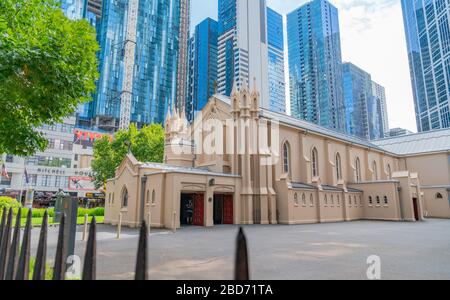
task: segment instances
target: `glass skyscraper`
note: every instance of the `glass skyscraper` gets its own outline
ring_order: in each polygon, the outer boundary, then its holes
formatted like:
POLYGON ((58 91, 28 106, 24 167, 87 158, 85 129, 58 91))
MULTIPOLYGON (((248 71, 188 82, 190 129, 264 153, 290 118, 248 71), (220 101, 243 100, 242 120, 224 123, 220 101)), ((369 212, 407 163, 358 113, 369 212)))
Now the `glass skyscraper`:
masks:
POLYGON ((375 101, 378 103, 380 112, 379 113, 381 117, 381 126, 382 130, 380 139, 381 138, 390 136, 389 135, 390 130, 389 121, 387 107, 386 92, 384 87, 379 84, 375 82, 372 82, 372 93, 374 98, 375 96, 375 101))
POLYGON ((70 19, 74 20, 78 20, 84 18, 85 18, 87 11, 87 0, 60 0, 61 8, 66 16, 70 19))
POLYGON ((235 54, 237 52, 234 46, 235 40, 236 39, 235 34, 237 23, 237 0, 218 0, 218 32, 222 56, 220 63, 220 82, 219 91, 221 94, 230 95, 232 90, 234 79, 235 81, 235 54))
POLYGON ((333 129, 343 132, 346 130, 344 100, 342 86, 342 62, 338 10, 326 0, 314 0, 305 4, 288 15, 287 20, 289 60, 289 68, 291 103, 291 114, 295 117, 302 119, 333 129))
POLYGON ((384 88, 373 82, 370 74, 351 63, 343 63, 343 86, 345 103, 346 125, 346 132, 351 135, 367 140, 372 140, 384 138, 384 130, 385 118, 388 117, 383 115, 386 111, 385 103, 384 88), (377 89, 374 90, 374 85, 377 85, 377 89))
POLYGON ((188 84, 186 106, 186 115, 189 121, 193 121, 195 112, 203 109, 210 97, 215 93, 217 84, 217 62, 218 32, 218 22, 212 19, 208 18, 196 26, 194 35, 189 42, 188 84))
MULTIPOLYGON (((74 20, 86 19, 96 30, 97 34, 97 39, 99 39, 99 34, 101 18, 102 0, 60 0, 61 8, 66 16, 71 19, 74 20)), ((80 104, 77 110, 77 121, 78 125, 90 124, 91 113, 92 107, 92 101, 86 103, 80 104)))
POLYGON ((269 102, 270 106, 269 109, 276 112, 286 113, 285 77, 284 68, 284 40, 283 19, 282 15, 267 7, 267 21, 268 43, 268 58, 269 92, 269 102))
POLYGON ((450 2, 445 0, 401 0, 402 5, 410 66, 413 91, 415 103, 416 116, 419 132, 434 130, 444 128, 450 128, 450 26, 449 22, 450 16, 450 2))
MULTIPOLYGON (((169 105, 175 105, 176 98, 177 74, 180 26, 180 1, 152 0, 139 0, 136 27, 135 56, 131 58, 133 70, 132 77, 130 122, 135 123, 139 126, 152 123, 163 123, 166 111, 169 105)), ((134 41, 127 41, 127 27, 132 20, 128 17, 128 6, 131 0, 104 0, 100 33, 100 76, 96 97, 92 105, 92 113, 93 125, 99 129, 110 130, 116 130, 119 125, 122 94, 127 92, 124 87, 126 44, 134 41)))
MULTIPOLYGON (((345 63, 343 66, 343 84, 346 113, 346 132, 351 135, 353 135, 366 140, 369 140, 370 136, 369 121, 369 102, 372 95, 372 82, 370 74, 350 63, 345 63)), ((373 114, 373 109, 371 111, 373 114)))

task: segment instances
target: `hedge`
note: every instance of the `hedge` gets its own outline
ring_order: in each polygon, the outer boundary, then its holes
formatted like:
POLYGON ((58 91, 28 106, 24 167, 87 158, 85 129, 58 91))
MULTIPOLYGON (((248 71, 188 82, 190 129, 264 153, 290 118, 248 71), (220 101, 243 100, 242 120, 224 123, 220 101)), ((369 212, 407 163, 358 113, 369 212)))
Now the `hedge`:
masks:
MULTIPOLYGON (((91 217, 96 216, 94 217, 99 217, 104 216, 104 208, 100 207, 91 209, 79 208, 78 210, 77 217, 84 217, 86 213, 87 215, 91 217)), ((43 218, 43 217, 45 213, 45 209, 33 209, 32 212, 32 218, 43 218)), ((21 214, 21 218, 26 218, 28 214, 28 209, 26 208, 22 208, 21 214)), ((48 208, 48 213, 49 217, 54 217, 54 208, 50 208, 49 210, 48 208)), ((16 215, 18 210, 19 209, 14 209, 16 215)))

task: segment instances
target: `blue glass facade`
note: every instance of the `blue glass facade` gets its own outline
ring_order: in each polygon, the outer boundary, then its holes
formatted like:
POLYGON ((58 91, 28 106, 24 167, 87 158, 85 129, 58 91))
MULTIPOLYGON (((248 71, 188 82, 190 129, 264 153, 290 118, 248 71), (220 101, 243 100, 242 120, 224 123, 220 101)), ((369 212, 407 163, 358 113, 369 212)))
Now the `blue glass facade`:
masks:
MULTIPOLYGON (((88 10, 89 0, 60 0, 61 9, 67 17, 74 20, 87 19, 90 24, 96 29, 97 35, 99 31, 98 25, 100 24, 100 17, 94 13, 88 10)), ((77 116, 78 120, 86 121, 90 119, 92 106, 92 102, 88 102, 86 103, 80 104, 77 110, 77 116)))
POLYGON ((218 24, 218 34, 221 35, 235 28, 236 27, 237 17, 237 7, 236 0, 219 0, 218 3, 218 15, 219 19, 218 24))
POLYGON ((373 84, 370 74, 350 63, 345 63, 343 66, 343 85, 346 113, 346 130, 348 134, 356 136, 362 139, 369 140, 379 139, 384 137, 383 127, 382 100, 375 95, 372 88, 373 84))
POLYGON ((346 129, 347 133, 367 140, 369 139, 368 105, 368 100, 371 95, 371 78, 369 74, 351 64, 343 64, 343 85, 346 113, 346 129))
POLYGON ((404 20, 413 90, 416 114, 416 118, 419 132, 439 129, 444 128, 450 128, 450 26, 449 22, 450 18, 450 2, 443 0, 402 0, 402 5, 404 20))
POLYGON ((267 8, 267 22, 268 44, 268 63, 270 110, 277 112, 286 113, 285 77, 284 68, 284 41, 283 18, 282 16, 270 8, 267 8))
POLYGON ((219 93, 230 96, 236 75, 239 70, 235 70, 235 63, 237 52, 234 46, 235 40, 235 34, 237 23, 237 0, 218 0, 218 35, 221 40, 223 54, 224 58, 222 63, 219 64, 218 68, 224 69, 221 73, 224 78, 219 78, 219 80, 224 85, 219 87, 219 93))
POLYGON ((71 19, 73 20, 77 20, 81 19, 85 17, 87 13, 87 7, 88 1, 86 0, 60 0, 61 8, 66 16, 71 19))
POLYGON ((338 10, 326 0, 313 0, 287 15, 287 22, 289 59, 289 68, 291 103, 291 114, 295 117, 302 119, 333 129, 345 132, 345 109, 342 86, 342 64, 338 10))
POLYGON ((208 100, 215 92, 217 81, 217 71, 218 31, 218 22, 208 18, 196 26, 194 35, 189 42, 189 57, 188 92, 186 104, 186 115, 189 121, 193 121, 194 115, 196 111, 200 111, 206 104, 208 100))
MULTIPOLYGON (((137 23, 136 50, 134 60, 134 69, 132 95, 131 122, 140 125, 155 123, 163 123, 168 106, 173 105, 176 98, 177 64, 179 44, 180 16, 180 1, 150 0, 139 0, 137 23)), ((97 126, 102 127, 98 120, 110 118, 114 122, 113 127, 118 125, 120 110, 120 102, 124 73, 124 50, 126 39, 128 0, 104 0, 103 5, 102 18, 99 41, 101 49, 100 58, 100 77, 98 85, 97 95, 93 104, 92 118, 97 121, 97 126)))

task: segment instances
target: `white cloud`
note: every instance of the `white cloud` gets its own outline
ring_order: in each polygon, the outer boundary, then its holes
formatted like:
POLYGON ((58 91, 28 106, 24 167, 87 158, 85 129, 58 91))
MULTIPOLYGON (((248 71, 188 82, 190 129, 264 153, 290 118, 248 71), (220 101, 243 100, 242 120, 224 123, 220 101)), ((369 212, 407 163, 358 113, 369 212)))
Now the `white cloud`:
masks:
MULTIPOLYGON (((417 130, 416 125, 405 38, 400 0, 334 0, 330 1, 339 9, 343 60, 352 62, 372 74, 373 80, 386 87, 390 125, 394 127, 403 127, 415 131, 417 130)), ((217 19, 217 0, 193 0, 192 22, 196 24, 207 15, 217 19)), ((280 13, 287 14, 308 1, 304 0, 268 0, 268 5, 280 13)))

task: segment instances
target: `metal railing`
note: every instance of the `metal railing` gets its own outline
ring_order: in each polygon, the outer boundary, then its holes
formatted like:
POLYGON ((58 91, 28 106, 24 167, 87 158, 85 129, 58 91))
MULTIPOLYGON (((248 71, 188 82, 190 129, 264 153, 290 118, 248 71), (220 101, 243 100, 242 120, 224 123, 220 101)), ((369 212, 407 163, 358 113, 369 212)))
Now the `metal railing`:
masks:
MULTIPOLYGON (((7 211, 6 207, 3 211, 0 226, 0 280, 26 280, 30 279, 31 242, 32 226, 32 211, 30 208, 26 220, 26 224, 23 233, 22 242, 20 242, 21 232, 21 209, 18 210, 14 227, 13 224, 13 209, 11 208, 7 211)), ((81 280, 96 280, 97 252, 97 246, 96 235, 97 229, 95 217, 94 216, 90 224, 88 240, 87 241, 81 280)), ((45 212, 40 232, 32 276, 31 280, 45 280, 47 263, 48 212, 45 212)), ((148 280, 148 239, 149 231, 145 220, 141 224, 139 237, 135 270, 135 280, 148 280)), ((64 234, 65 216, 63 213, 59 226, 58 238, 55 259, 53 267, 53 271, 52 280, 66 280, 67 259, 66 238, 64 234)), ((235 280, 249 280, 249 266, 246 237, 242 228, 240 228, 236 241, 235 272, 235 280)))

